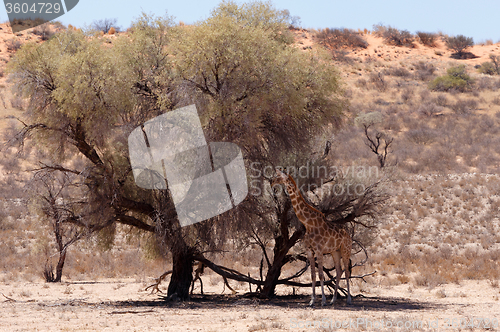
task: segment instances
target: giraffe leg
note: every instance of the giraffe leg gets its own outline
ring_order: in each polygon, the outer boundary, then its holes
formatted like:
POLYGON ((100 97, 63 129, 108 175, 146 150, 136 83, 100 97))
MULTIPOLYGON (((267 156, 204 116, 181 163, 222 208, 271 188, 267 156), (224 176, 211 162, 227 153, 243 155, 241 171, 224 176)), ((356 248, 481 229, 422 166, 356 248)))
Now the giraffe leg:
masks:
POLYGON ((336 273, 336 282, 334 292, 334 294, 331 301, 332 304, 335 303, 337 296, 339 285, 340 280, 342 272, 341 265, 341 257, 340 252, 337 251, 331 254, 334 260, 334 262, 336 273))
POLYGON ((352 301, 350 291, 350 267, 349 269, 350 258, 348 257, 344 257, 343 260, 344 267, 345 271, 345 275, 346 279, 348 296, 347 297, 347 304, 351 304, 352 301))
POLYGON ((318 272, 321 286, 322 300, 322 305, 323 307, 326 303, 326 298, 324 292, 324 283, 323 264, 323 256, 322 254, 318 254, 316 258, 317 259, 318 267, 318 272))
POLYGON ((314 255, 312 251, 308 249, 307 254, 310 264, 311 271, 312 287, 312 293, 311 300, 309 304, 310 307, 314 306, 315 296, 315 285, 316 279, 315 264, 314 255))

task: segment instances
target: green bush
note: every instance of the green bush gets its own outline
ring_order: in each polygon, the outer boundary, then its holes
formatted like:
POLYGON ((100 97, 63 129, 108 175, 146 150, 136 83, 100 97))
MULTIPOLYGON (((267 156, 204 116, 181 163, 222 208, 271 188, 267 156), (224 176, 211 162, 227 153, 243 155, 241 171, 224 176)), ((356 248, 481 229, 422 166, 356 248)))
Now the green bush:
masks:
POLYGON ((462 92, 466 91, 470 89, 473 83, 473 79, 466 73, 465 67, 466 66, 462 65, 457 67, 452 67, 447 70, 447 74, 436 78, 430 82, 429 87, 431 90, 438 91, 444 91, 457 90, 462 92))
POLYGON ((493 63, 489 62, 485 62, 483 63, 482 63, 480 68, 478 70, 480 73, 490 75, 496 75, 497 73, 497 71, 493 63))
POLYGON ((478 70, 481 73, 489 75, 495 75, 499 74, 500 76, 500 56, 495 56, 494 54, 490 54, 490 56, 491 62, 484 62, 478 70))

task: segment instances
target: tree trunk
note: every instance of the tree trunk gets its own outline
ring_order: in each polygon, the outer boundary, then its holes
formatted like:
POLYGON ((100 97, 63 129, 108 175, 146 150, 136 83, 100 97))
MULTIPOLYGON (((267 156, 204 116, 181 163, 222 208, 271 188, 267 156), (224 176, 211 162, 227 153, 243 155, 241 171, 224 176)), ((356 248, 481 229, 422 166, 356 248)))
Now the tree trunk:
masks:
POLYGON ((54 282, 61 282, 63 266, 64 266, 66 255, 66 250, 63 250, 60 254, 58 263, 56 267, 56 276, 54 280, 54 282))
POLYGON ((54 232, 59 252, 59 260, 56 267, 56 276, 53 282, 61 282, 63 266, 64 266, 66 255, 67 252, 63 242, 62 235, 61 224, 59 212, 56 207, 55 199, 52 199, 51 202, 55 220, 54 227, 54 232))
POLYGON ((173 258, 173 270, 168 288, 167 296, 169 297, 174 296, 181 300, 185 300, 189 299, 189 292, 193 277, 192 275, 193 271, 193 250, 183 243, 183 248, 173 248, 172 252, 173 258))
POLYGON ((275 241, 273 261, 267 272, 265 279, 265 283, 260 294, 267 298, 273 297, 275 295, 275 291, 281 272, 283 266, 288 262, 290 257, 287 255, 290 250, 304 234, 304 229, 300 228, 294 232, 290 238, 289 233, 290 221, 288 212, 290 208, 292 208, 290 200, 287 199, 279 216, 280 224, 280 230, 279 234, 275 235, 275 241))
POLYGON ((286 264, 286 256, 290 247, 289 248, 288 238, 285 239, 283 236, 280 236, 275 239, 274 254, 273 261, 271 266, 268 270, 265 278, 265 282, 261 292, 261 295, 267 298, 271 297, 275 295, 275 289, 280 276, 283 265, 286 264))

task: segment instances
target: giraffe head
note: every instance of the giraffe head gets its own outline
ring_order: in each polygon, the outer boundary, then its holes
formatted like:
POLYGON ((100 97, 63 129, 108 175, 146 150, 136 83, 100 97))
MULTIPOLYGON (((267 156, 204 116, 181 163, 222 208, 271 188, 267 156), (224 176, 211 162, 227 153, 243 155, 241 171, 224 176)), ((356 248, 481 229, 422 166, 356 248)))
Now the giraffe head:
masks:
POLYGON ((285 184, 289 181, 289 177, 283 172, 277 168, 276 169, 276 173, 271 184, 272 188, 273 187, 278 184, 285 184))

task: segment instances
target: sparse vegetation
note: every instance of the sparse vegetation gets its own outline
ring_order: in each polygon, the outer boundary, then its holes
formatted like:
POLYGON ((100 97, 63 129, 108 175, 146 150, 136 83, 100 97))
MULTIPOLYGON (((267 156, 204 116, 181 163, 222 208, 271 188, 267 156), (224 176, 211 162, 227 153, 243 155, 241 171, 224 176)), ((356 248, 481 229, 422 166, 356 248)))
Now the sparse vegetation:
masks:
POLYGON ((489 75, 500 75, 500 56, 497 56, 493 54, 490 54, 489 57, 491 61, 489 62, 483 62, 481 66, 478 70, 481 73, 489 75))
POLYGON ((334 29, 326 28, 317 33, 317 38, 320 44, 326 47, 331 50, 337 50, 347 48, 354 49, 359 48, 363 49, 367 47, 368 43, 364 40, 360 33, 350 29, 334 29))
POLYGON ((477 109, 478 105, 479 104, 477 100, 473 99, 458 99, 455 104, 450 105, 450 108, 454 111, 459 114, 465 114, 477 109))
POLYGON ((417 32, 417 35, 419 39, 420 43, 421 43, 426 46, 431 47, 435 47, 437 46, 436 42, 437 40, 437 36, 435 33, 421 32, 417 32))
POLYGON ((21 41, 19 39, 15 38, 12 38, 6 41, 6 43, 7 49, 12 52, 14 52, 20 49, 22 45, 21 41))
POLYGON ((414 74, 417 79, 423 81, 427 81, 431 79, 433 77, 436 70, 435 66, 431 63, 427 63, 423 61, 420 61, 415 64, 414 65, 415 70, 415 74, 414 74))
POLYGON ((447 48, 456 52, 452 56, 458 59, 466 59, 476 57, 471 53, 465 51, 474 45, 473 37, 467 37, 463 35, 457 35, 459 36, 450 37, 446 38, 446 44, 447 48))
POLYGON ((91 25, 92 28, 97 31, 102 31, 105 35, 106 33, 107 35, 112 27, 115 32, 117 32, 121 31, 117 24, 117 19, 115 18, 111 19, 107 18, 106 19, 102 19, 93 21, 91 25))
POLYGON ((403 46, 412 48, 415 46, 414 43, 415 37, 409 31, 405 30, 399 30, 390 26, 374 25, 374 31, 375 35, 384 38, 385 43, 389 45, 398 46, 402 47, 403 46))
POLYGON ((40 36, 43 41, 45 41, 47 40, 55 33, 52 27, 51 23, 47 22, 34 28, 32 32, 34 34, 40 36))
POLYGON ((429 85, 429 89, 436 91, 451 91, 453 90, 463 92, 470 90, 474 81, 466 72, 465 65, 460 65, 462 66, 452 67, 447 70, 447 75, 436 77, 429 85))

